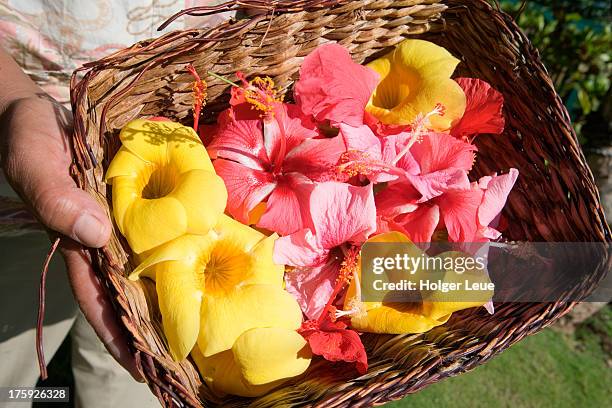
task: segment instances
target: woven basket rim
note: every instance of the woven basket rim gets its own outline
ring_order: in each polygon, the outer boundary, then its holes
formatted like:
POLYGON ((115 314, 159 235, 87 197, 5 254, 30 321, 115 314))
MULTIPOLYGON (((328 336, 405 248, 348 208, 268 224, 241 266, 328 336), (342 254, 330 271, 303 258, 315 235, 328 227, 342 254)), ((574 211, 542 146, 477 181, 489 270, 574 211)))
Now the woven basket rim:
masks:
MULTIPOLYGON (((100 181, 101 167, 106 164, 116 129, 109 125, 121 122, 121 114, 113 116, 121 98, 132 97, 137 87, 146 89, 148 79, 159 67, 182 87, 176 92, 181 98, 189 92, 183 67, 182 59, 189 60, 196 51, 239 42, 250 35, 259 39, 266 26, 272 22, 290 27, 296 23, 291 17, 322 19, 329 13, 337 18, 348 18, 361 23, 359 13, 376 15, 391 26, 395 20, 388 16, 411 7, 421 7, 416 13, 434 10, 445 17, 443 22, 433 19, 424 23, 432 31, 422 36, 454 41, 448 30, 456 26, 453 21, 469 20, 473 15, 488 16, 488 30, 508 37, 508 45, 504 52, 516 49, 517 65, 523 58, 527 65, 535 67, 534 79, 551 99, 548 118, 553 117, 558 121, 551 132, 558 136, 568 153, 569 161, 579 171, 573 176, 561 172, 556 181, 577 180, 583 190, 576 204, 568 207, 577 226, 588 223, 592 230, 582 225, 576 240, 612 242, 611 233, 598 202, 598 194, 570 123, 567 111, 556 94, 536 51, 511 18, 484 0, 378 0, 352 1, 320 0, 280 1, 273 4, 260 0, 228 1, 214 8, 198 8, 178 13, 169 22, 183 14, 226 11, 250 6, 259 9, 259 14, 234 24, 224 23, 210 29, 191 29, 171 32, 154 39, 143 41, 100 60, 87 64, 75 72, 71 81, 71 99, 75 121, 73 144, 75 163, 73 171, 78 184, 108 208, 106 192, 100 181), (117 79, 121 86, 106 86, 110 79, 117 79), (376 8, 378 3, 384 4, 389 10, 376 8)), ((292 401, 300 405, 341 406, 368 405, 400 398, 442 378, 470 370, 526 336, 534 333, 569 311, 574 303, 560 303, 553 304, 500 305, 497 324, 486 323, 480 314, 459 313, 456 318, 476 332, 496 330, 499 335, 480 341, 459 330, 444 332, 435 330, 422 336, 408 336, 388 340, 388 347, 399 347, 412 341, 431 343, 430 353, 438 353, 439 357, 425 358, 415 369, 402 371, 386 370, 377 365, 364 377, 310 392, 311 401, 292 401), (442 345, 458 347, 444 355, 440 354, 442 345), (382 380, 378 382, 368 380, 378 371, 382 380), (517 317, 531 317, 523 321, 517 317)), ((130 339, 135 356, 153 392, 165 406, 201 406, 190 387, 197 386, 193 379, 157 356, 153 346, 161 340, 149 341, 139 324, 146 324, 145 331, 156 329, 144 320, 149 319, 146 305, 139 304, 142 300, 120 275, 126 258, 124 242, 116 238, 110 246, 92 252, 100 278, 105 282, 130 339)), ((532 228, 534 237, 553 236, 558 231, 539 225, 532 228)), ((353 55, 374 55, 381 50, 362 51, 351 42, 353 55)), ((567 221, 558 227, 570 239, 572 226, 567 221)), ((176 114, 177 119, 184 120, 190 115, 188 106, 176 114)), ((254 402, 254 406, 272 406, 265 397, 254 402)), ((377 350, 384 335, 368 344, 377 350)), ((228 399, 222 402, 241 405, 241 400, 228 399)), ((514 212, 520 215, 522 208, 515 205, 514 212)))

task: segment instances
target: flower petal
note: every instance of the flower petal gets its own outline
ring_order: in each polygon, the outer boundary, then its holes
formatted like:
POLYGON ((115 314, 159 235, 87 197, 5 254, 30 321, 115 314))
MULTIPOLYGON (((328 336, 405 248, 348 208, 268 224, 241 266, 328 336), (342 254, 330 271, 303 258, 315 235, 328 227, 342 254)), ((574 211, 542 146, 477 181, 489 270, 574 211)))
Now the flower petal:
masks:
POLYGON ((272 192, 275 187, 275 183, 271 174, 263 171, 254 170, 229 160, 218 159, 214 161, 214 166, 218 175, 222 178, 225 183, 228 194, 227 211, 235 218, 244 224, 248 223, 250 212, 272 192))
POLYGON ((308 205, 310 193, 313 187, 312 182, 297 172, 282 178, 268 198, 265 211, 256 226, 285 235, 289 235, 302 229, 308 225, 309 219, 308 214, 305 210, 308 205))
POLYGON ((206 150, 199 138, 192 128, 188 127, 180 127, 169 136, 167 146, 167 158, 168 162, 175 166, 179 174, 196 169, 214 172, 214 168, 206 150))
MULTIPOLYGON (((447 320, 435 320, 424 314, 424 309, 420 303, 410 302, 362 302, 360 285, 361 273, 359 268, 358 273, 359 279, 352 280, 347 291, 344 303, 344 310, 358 309, 351 317, 351 327, 364 332, 397 334, 425 332, 438 325, 442 324, 447 320)), ((403 243, 407 254, 414 258, 425 256, 422 250, 415 245, 407 236, 402 233, 396 231, 377 235, 371 238, 367 242, 403 243)), ((418 275, 413 276, 413 280, 419 280, 424 271, 417 271, 418 275)), ((397 281, 397 278, 390 277, 389 281, 397 281)))
POLYGON ((419 165, 409 151, 405 151, 405 149, 408 144, 413 142, 414 136, 411 132, 404 132, 390 135, 381 138, 382 152, 382 160, 389 164, 396 162, 396 166, 404 170, 410 174, 419 174, 421 171, 419 165), (403 155, 398 161, 398 156, 401 152, 403 155))
POLYGON ((418 206, 418 201, 422 195, 414 187, 412 183, 404 182, 397 182, 389 185, 375 195, 375 201, 378 214, 387 218, 393 218, 399 215, 416 210, 418 206))
POLYGON ((208 387, 214 392, 221 395, 226 393, 245 397, 255 397, 264 395, 287 380, 282 380, 262 385, 251 385, 246 382, 242 376, 240 368, 236 362, 232 350, 227 350, 209 357, 204 357, 198 347, 195 347, 191 354, 202 376, 208 387))
POLYGON ((124 224, 125 216, 134 201, 139 198, 139 185, 137 180, 135 177, 127 176, 117 176, 112 178, 112 204, 113 216, 120 231, 125 235, 124 231, 126 228, 124 224))
MULTIPOLYGON (((473 307, 482 306, 492 298, 493 294, 493 290, 471 290, 466 288, 466 286, 472 288, 476 285, 482 285, 492 283, 485 268, 480 268, 477 262, 470 263, 474 267, 466 268, 461 274, 455 269, 444 269, 451 265, 457 265, 458 263, 447 261, 455 258, 464 259, 470 255, 459 251, 448 251, 436 256, 442 260, 443 269, 438 271, 427 271, 428 277, 431 281, 440 281, 450 284, 454 283, 458 285, 459 289, 445 292, 441 290, 431 291, 420 291, 423 298, 423 313, 430 318, 436 320, 447 320, 453 312, 473 307)), ((433 262, 434 266, 438 263, 433 262)))
POLYGON ((296 330, 300 327, 302 319, 302 313, 296 301, 291 295, 280 288, 272 285, 250 285, 237 288, 225 296, 216 297, 204 295, 201 312, 201 329, 198 344, 203 355, 207 357, 231 348, 239 336, 247 330, 259 327, 275 327, 296 330))
POLYGON ((336 362, 339 361, 354 363, 358 373, 362 375, 366 373, 368 365, 367 360, 367 355, 358 333, 352 330, 347 330, 345 324, 340 322, 333 322, 325 321, 320 330, 307 330, 302 333, 308 341, 313 354, 320 355, 327 360, 336 362))
POLYGON ((275 242, 278 238, 278 235, 274 234, 264 238, 251 250, 251 255, 256 261, 252 267, 251 278, 244 280, 245 284, 270 284, 282 287, 284 281, 285 265, 275 263, 272 256, 275 242))
POLYGON ((270 119, 264 119, 264 143, 266 150, 268 156, 272 162, 280 155, 282 155, 281 147, 283 147, 285 154, 293 149, 307 139, 318 136, 318 132, 313 121, 303 113, 299 107, 293 104, 277 104, 278 108, 274 111, 274 117, 270 119), (284 147, 282 146, 283 141, 284 147))
POLYGON ((428 113, 434 110, 436 104, 441 104, 444 108, 444 115, 434 115, 430 117, 431 129, 435 131, 442 132, 447 131, 461 119, 464 113, 466 101, 465 96, 461 88, 454 80, 450 79, 443 80, 431 77, 424 81, 423 90, 410 103, 398 108, 397 113, 397 118, 410 117, 419 113, 428 113), (436 101, 433 106, 431 101, 436 101))
MULTIPOLYGON (((158 199, 152 200, 137 198, 133 201, 124 215, 122 232, 128 241, 131 249, 136 253, 140 253, 149 250, 178 237, 186 233, 187 230, 188 220, 185 208, 181 202, 175 198, 171 197, 163 197, 158 199)), ((120 193, 112 195, 119 197, 120 193)), ((118 177, 113 180, 117 181, 118 177)))
POLYGON ((305 140, 288 153, 283 163, 283 171, 287 173, 294 172, 300 173, 315 181, 327 178, 327 180, 332 168, 337 164, 341 154, 345 152, 345 144, 341 137, 332 137, 334 138, 316 139, 309 139, 305 140))
POLYGON ((318 265, 325 261, 329 251, 321 246, 310 229, 304 229, 290 235, 282 237, 276 240, 274 248, 274 262, 281 264, 293 266, 313 266, 318 265))
POLYGON ((440 213, 439 207, 436 205, 429 205, 425 204, 418 207, 415 211, 404 214, 395 220, 396 223, 402 227, 404 231, 410 238, 413 242, 420 243, 430 243, 435 230, 439 223, 440 213))
POLYGON ((207 148, 212 158, 222 158, 235 161, 253 169, 263 169, 264 165, 270 162, 266 153, 263 138, 263 127, 261 119, 236 120, 233 116, 230 109, 230 114, 225 115, 226 119, 220 123, 219 130, 207 148))
POLYGON ((248 384, 260 385, 294 377, 303 373, 310 364, 312 354, 304 338, 294 330, 275 327, 257 328, 248 330, 239 336, 232 348, 235 360, 241 370, 242 375, 248 384))
POLYGON ((492 177, 488 182, 481 205, 478 210, 478 217, 480 225, 484 227, 488 227, 501 211, 505 205, 508 196, 515 183, 519 173, 517 169, 512 168, 507 174, 492 177))
POLYGON ((351 318, 351 326, 360 331, 372 333, 402 334, 411 333, 421 333, 426 332, 435 327, 445 323, 450 316, 440 320, 433 319, 425 315, 420 304, 407 302, 403 303, 396 302, 394 303, 385 303, 380 306, 368 310, 366 314, 358 315, 351 318))
POLYGON ((190 235, 186 234, 167 242, 149 253, 147 257, 133 270, 129 277, 130 280, 136 280, 141 276, 148 277, 155 280, 155 270, 154 266, 160 263, 168 261, 179 261, 184 264, 195 265, 195 256, 200 250, 200 248, 210 246, 212 239, 210 235, 190 235))
POLYGON ((505 124, 503 113, 503 107, 504 99, 501 93, 494 89, 486 82, 479 79, 469 78, 458 78, 456 81, 464 91, 466 98, 466 108, 465 113, 462 118, 451 130, 451 134, 455 137, 460 137, 471 136, 477 134, 499 134, 503 131, 505 124))
POLYGON ((219 218, 223 213, 225 209, 227 200, 227 192, 223 180, 213 172, 197 169, 180 174, 176 187, 168 196, 176 199, 183 205, 187 218, 187 232, 194 234, 206 234, 211 228, 215 226, 219 218))
POLYGON ((434 110, 437 104, 442 104, 445 108, 444 115, 433 115, 430 119, 433 130, 444 131, 461 118, 465 109, 465 96, 460 86, 450 78, 459 61, 443 48, 428 41, 409 39, 399 44, 395 49, 386 55, 372 62, 368 66, 381 75, 381 80, 372 95, 367 111, 372 114, 385 124, 406 125, 411 124, 418 114, 426 115, 434 110))
POLYGON ((449 190, 436 201, 439 205, 442 216, 449 235, 449 240, 453 242, 473 242, 479 227, 477 213, 483 198, 483 191, 476 186, 466 190, 449 190))
POLYGON ((319 47, 305 58, 300 69, 300 78, 295 86, 295 98, 304 113, 313 115, 318 121, 330 120, 335 123, 345 123, 355 126, 363 124, 365 107, 378 81, 378 75, 370 69, 353 62, 347 50, 338 44, 326 44, 319 47))
POLYGON ((156 287, 164 332, 168 340, 170 353, 176 362, 184 360, 196 343, 200 327, 200 311, 203 288, 197 278, 196 273, 191 266, 180 262, 173 261, 160 263, 156 267, 156 287))
POLYGON ((267 237, 260 232, 237 221, 226 215, 222 215, 219 219, 217 225, 213 228, 215 236, 215 240, 231 243, 236 251, 247 252, 251 252, 259 243, 267 237))
POLYGON ((105 174, 105 182, 111 184, 114 177, 125 176, 136 178, 137 177, 151 167, 151 164, 139 158, 124 146, 122 146, 117 152, 113 158, 105 174))
POLYGON ((363 187, 359 187, 337 182, 325 182, 316 184, 310 198, 310 209, 312 221, 316 231, 316 236, 323 248, 330 249, 346 242, 364 242, 368 236, 376 230, 376 212, 372 184, 363 187))
POLYGON ((183 127, 180 123, 165 121, 154 121, 143 119, 136 119, 125 125, 121 131, 119 136, 122 143, 128 150, 141 159, 150 163, 161 164, 166 162, 167 148, 168 137, 177 129, 183 127))
POLYGON ((309 267, 299 267, 285 273, 286 290, 294 296, 306 316, 310 319, 317 319, 321 314, 333 291, 340 267, 340 263, 333 259, 329 259, 324 265, 309 267))
POLYGON ((441 195, 446 191, 450 189, 470 189, 470 184, 466 170, 455 168, 449 168, 422 175, 413 175, 407 174, 406 176, 414 188, 421 194, 421 198, 416 202, 423 203, 441 195))
POLYGON ((365 125, 357 126, 352 126, 345 124, 339 124, 339 135, 343 138, 347 151, 355 151, 367 154, 371 159, 378 160, 382 159, 381 151, 382 153, 381 139, 378 138, 369 127, 365 125))
POLYGON ((425 135, 420 142, 415 143, 410 150, 415 160, 419 163, 422 175, 451 168, 455 168, 462 169, 467 171, 471 170, 475 158, 474 153, 477 149, 475 146, 462 140, 457 139, 447 134, 431 132, 425 135))
POLYGON ((134 162, 134 157, 147 164, 162 166, 171 165, 179 174, 191 170, 198 169, 210 171, 214 170, 207 152, 198 136, 192 128, 183 126, 178 123, 167 121, 155 121, 138 119, 129 123, 121 130, 120 137, 123 145, 112 160, 106 175, 107 180, 115 176, 130 175, 135 177, 141 174, 133 170, 138 167, 134 162))

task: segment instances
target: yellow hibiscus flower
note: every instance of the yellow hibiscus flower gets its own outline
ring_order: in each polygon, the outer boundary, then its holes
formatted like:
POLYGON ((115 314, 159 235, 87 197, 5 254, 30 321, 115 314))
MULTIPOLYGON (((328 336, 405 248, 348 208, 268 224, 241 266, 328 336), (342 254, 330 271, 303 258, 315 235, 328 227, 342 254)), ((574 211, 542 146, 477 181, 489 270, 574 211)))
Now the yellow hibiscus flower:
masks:
MULTIPOLYGON (((467 296, 464 290, 444 292, 440 290, 420 291, 422 302, 410 302, 386 301, 378 302, 362 301, 362 296, 360 284, 361 278, 361 270, 357 269, 356 273, 357 279, 353 279, 347 291, 344 304, 344 314, 351 316, 351 326, 355 329, 365 332, 395 334, 422 333, 447 322, 452 313, 460 310, 484 305, 493 295, 493 291, 479 291, 477 295, 471 294, 467 296), (469 301, 457 299, 470 299, 469 301)), ((467 280, 472 284, 490 283, 489 277, 485 271, 476 267, 468 273, 460 274, 452 270, 429 271, 419 270, 411 277, 411 281, 417 282, 421 280, 435 281, 440 280, 449 284, 463 282, 467 280)), ((397 232, 391 232, 378 235, 365 242, 407 243, 408 252, 411 257, 428 257, 403 234, 397 232)), ((459 252, 445 252, 436 256, 443 259, 457 257, 466 257, 467 254, 459 252)), ((389 281, 399 281, 393 278, 389 281)))
POLYGON ((402 42, 391 52, 367 65, 380 75, 380 81, 373 93, 366 110, 385 124, 404 125, 412 124, 419 114, 426 115, 435 110, 438 103, 444 107, 444 114, 438 113, 430 116, 431 130, 446 131, 463 116, 466 104, 466 97, 461 87, 450 77, 460 61, 451 55, 446 49, 427 41, 410 39, 402 42))
POLYGON ((147 251, 184 234, 206 234, 215 224, 225 208, 228 195, 223 181, 215 172, 207 153, 198 136, 192 129, 170 121, 154 121, 139 119, 127 124, 120 133, 121 147, 110 164, 104 179, 112 186, 113 214, 118 228, 126 238, 132 250, 138 254, 147 251))
POLYGON ((302 323, 302 313, 295 299, 283 289, 284 266, 274 264, 272 260, 273 245, 278 235, 267 236, 224 215, 207 235, 185 235, 169 242, 154 250, 150 255, 129 277, 134 280, 144 276, 155 280, 164 331, 168 340, 171 355, 177 360, 183 360, 193 349, 204 378, 215 390, 239 395, 251 395, 276 385, 280 381, 299 374, 306 370, 310 362, 310 351, 302 337, 296 331, 302 323))

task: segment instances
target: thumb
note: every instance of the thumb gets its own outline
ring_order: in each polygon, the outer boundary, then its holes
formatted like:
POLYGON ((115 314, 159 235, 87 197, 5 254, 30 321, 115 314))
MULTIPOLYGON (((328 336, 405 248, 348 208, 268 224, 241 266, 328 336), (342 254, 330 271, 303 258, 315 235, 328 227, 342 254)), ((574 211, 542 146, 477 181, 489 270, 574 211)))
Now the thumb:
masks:
POLYGON ((111 224, 106 214, 90 195, 78 188, 69 174, 69 169, 72 162, 67 134, 70 130, 69 121, 69 113, 59 106, 47 101, 34 100, 13 106, 11 112, 7 112, 10 118, 2 131, 6 132, 3 153, 3 165, 8 181, 45 226, 71 238, 87 247, 100 247, 106 244, 111 234, 111 224))
POLYGON ((30 203, 40 221, 49 228, 59 232, 86 246, 98 248, 106 244, 109 239, 111 231, 109 220, 101 209, 86 192, 76 187, 71 180, 65 180, 62 184, 58 183, 52 188, 45 188, 40 185, 45 182, 42 174, 39 180, 33 181, 34 185, 30 188, 33 192, 30 203))

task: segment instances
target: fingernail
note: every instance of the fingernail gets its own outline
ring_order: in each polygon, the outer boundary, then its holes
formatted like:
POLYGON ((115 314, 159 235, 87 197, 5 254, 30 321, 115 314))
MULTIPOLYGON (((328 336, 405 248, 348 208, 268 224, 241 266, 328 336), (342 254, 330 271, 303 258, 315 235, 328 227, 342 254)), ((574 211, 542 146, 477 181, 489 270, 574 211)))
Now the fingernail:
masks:
POLYGON ((105 224, 101 222, 98 218, 88 213, 81 214, 75 223, 73 232, 76 239, 84 245, 91 247, 99 247, 103 246, 108 238, 105 224))

